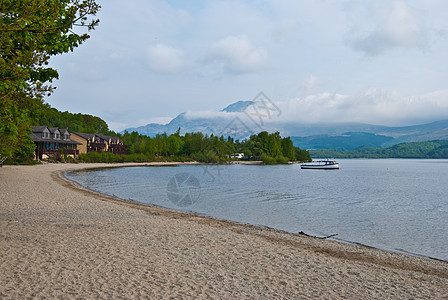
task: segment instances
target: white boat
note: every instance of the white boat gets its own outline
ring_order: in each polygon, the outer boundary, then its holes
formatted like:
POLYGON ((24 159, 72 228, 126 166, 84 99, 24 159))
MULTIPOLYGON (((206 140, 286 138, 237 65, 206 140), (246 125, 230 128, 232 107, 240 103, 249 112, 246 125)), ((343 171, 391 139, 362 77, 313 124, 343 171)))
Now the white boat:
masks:
POLYGON ((312 163, 303 164, 301 165, 301 169, 317 169, 332 170, 339 169, 339 163, 333 160, 325 159, 327 160, 316 161, 310 162, 312 163))

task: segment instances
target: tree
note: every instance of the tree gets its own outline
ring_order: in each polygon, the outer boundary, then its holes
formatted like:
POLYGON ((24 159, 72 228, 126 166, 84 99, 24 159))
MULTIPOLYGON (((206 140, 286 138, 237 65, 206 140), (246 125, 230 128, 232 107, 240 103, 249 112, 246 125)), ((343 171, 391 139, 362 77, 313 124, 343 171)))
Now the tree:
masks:
POLYGON ((285 157, 292 161, 296 159, 296 151, 292 141, 290 138, 291 137, 286 137, 281 140, 281 146, 283 153, 282 153, 284 157, 285 157))
POLYGON ((265 153, 274 158, 282 156, 281 140, 280 133, 278 132, 274 132, 276 133, 269 134, 268 139, 267 149, 268 149, 267 153, 265 153))
MULTIPOLYGON (((92 30, 98 25, 99 20, 91 19, 99 11, 100 7, 94 0, 2 0, 0 4, 0 111, 0 154, 10 156, 23 154, 23 149, 29 149, 30 139, 28 135, 32 121, 38 118, 39 112, 42 108, 44 96, 49 95, 54 89, 49 83, 58 78, 57 71, 48 67, 48 61, 51 56, 72 51, 90 37, 87 33, 75 33, 74 27, 92 30)), ((26 150, 25 156, 31 154, 26 150)))
POLYGON ((301 162, 307 162, 312 161, 312 159, 310 153, 308 151, 300 149, 299 147, 296 147, 296 155, 295 155, 297 160, 301 162))

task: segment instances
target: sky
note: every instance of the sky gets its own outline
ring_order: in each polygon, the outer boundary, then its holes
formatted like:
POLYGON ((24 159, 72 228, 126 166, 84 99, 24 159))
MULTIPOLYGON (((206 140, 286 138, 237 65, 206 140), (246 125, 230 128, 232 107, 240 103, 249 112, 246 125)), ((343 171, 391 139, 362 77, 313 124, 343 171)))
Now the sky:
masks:
POLYGON ((45 102, 60 110, 95 115, 104 119, 112 130, 117 131, 150 123, 166 123, 181 112, 216 112, 236 101, 254 99, 261 91, 282 110, 277 121, 303 123, 340 122, 360 122, 383 125, 412 125, 448 118, 448 0, 362 0, 170 0, 96 0, 102 7, 98 16, 100 23, 96 30, 90 32, 91 38, 73 52, 53 57, 50 65, 59 71, 60 79, 52 84, 58 88, 45 102))

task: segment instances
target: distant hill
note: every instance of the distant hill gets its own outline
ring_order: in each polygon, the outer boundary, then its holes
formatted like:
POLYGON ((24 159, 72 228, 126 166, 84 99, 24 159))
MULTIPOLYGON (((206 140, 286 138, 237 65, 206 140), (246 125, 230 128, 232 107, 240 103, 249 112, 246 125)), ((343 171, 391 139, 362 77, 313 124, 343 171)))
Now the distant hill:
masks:
MULTIPOLYGON (((396 127, 381 126, 365 124, 342 124, 324 125, 308 126, 308 132, 318 133, 305 136, 292 136, 291 138, 296 146, 306 149, 326 149, 351 150, 359 146, 374 147, 386 147, 401 143, 410 142, 416 142, 436 140, 444 140, 448 139, 448 120, 443 120, 435 122, 419 125, 396 127), (352 132, 348 132, 344 133, 343 130, 352 129, 352 132), (328 134, 321 134, 326 131, 328 134), (353 129, 357 130, 354 133, 353 129)), ((304 133, 302 127, 300 133, 304 133)))
POLYGON ((257 104, 253 101, 238 101, 219 111, 211 112, 185 112, 180 114, 169 123, 165 125, 153 123, 141 127, 125 129, 129 132, 135 131, 141 134, 152 136, 163 133, 172 134, 180 128, 182 134, 189 132, 201 132, 205 134, 228 135, 238 139, 244 139, 263 130, 270 132, 279 131, 282 136, 291 136, 295 146, 305 149, 328 149, 351 150, 361 146, 372 147, 385 147, 405 142, 413 142, 448 139, 448 120, 444 120, 425 124, 417 125, 396 127, 357 123, 302 124, 298 123, 282 123, 274 119, 268 120, 260 126, 255 126, 252 118, 244 112, 257 104))
POLYGON ((322 149, 310 150, 310 155, 314 158, 324 158, 328 157, 335 158, 423 158, 448 159, 448 140, 436 140, 434 141, 402 143, 385 148, 364 147, 364 146, 359 147, 352 150, 343 151, 330 149, 322 149))
POLYGON ((347 150, 351 150, 361 146, 372 147, 382 147, 388 143, 394 140, 394 138, 389 136, 377 135, 369 133, 361 132, 348 132, 341 135, 317 135, 304 137, 300 137, 292 136, 291 139, 295 145, 299 145, 303 149, 326 149, 347 150))

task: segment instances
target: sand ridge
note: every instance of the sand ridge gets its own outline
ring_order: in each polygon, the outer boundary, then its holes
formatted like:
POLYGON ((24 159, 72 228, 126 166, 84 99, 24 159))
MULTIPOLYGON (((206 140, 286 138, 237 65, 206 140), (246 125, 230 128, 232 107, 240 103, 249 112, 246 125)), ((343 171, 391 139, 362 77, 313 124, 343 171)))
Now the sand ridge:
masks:
POLYGON ((389 298, 448 299, 448 263, 440 261, 387 252, 371 248, 306 237, 262 227, 254 226, 127 201, 88 190, 63 176, 64 171, 81 168, 113 166, 108 164, 48 164, 35 166, 4 166, 0 171, 0 299, 15 299, 28 297, 71 298, 306 298, 334 299, 389 298))

